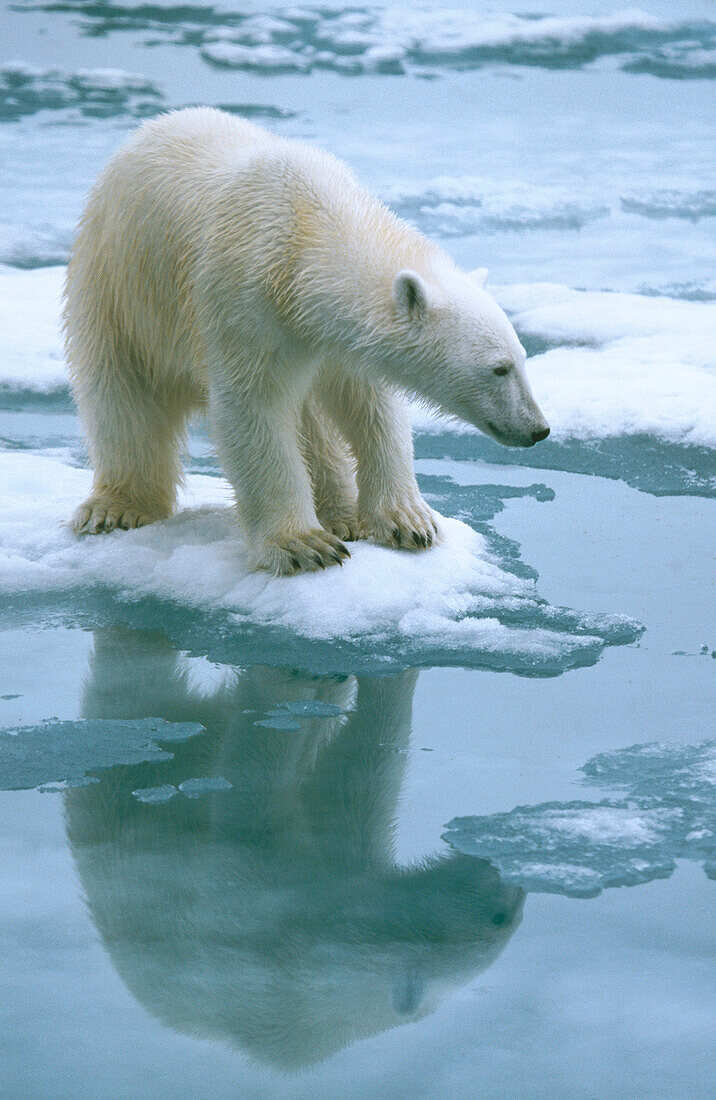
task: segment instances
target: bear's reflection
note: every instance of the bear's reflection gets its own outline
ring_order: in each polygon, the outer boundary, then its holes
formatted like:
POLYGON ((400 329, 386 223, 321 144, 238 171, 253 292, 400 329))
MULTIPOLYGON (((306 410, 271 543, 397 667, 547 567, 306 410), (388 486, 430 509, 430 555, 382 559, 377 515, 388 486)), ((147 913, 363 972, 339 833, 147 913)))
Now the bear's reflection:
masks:
POLYGON ((65 796, 69 836, 91 914, 117 971, 138 1000, 164 1023, 193 1034, 226 1039, 265 1062, 288 1069, 320 1061, 344 1045, 428 1013, 450 992, 494 961, 519 923, 524 894, 503 884, 490 864, 449 853, 402 868, 393 859, 395 816, 409 737, 415 671, 384 677, 316 677, 268 668, 228 669, 212 685, 196 683, 195 668, 160 636, 113 630, 97 634, 84 705, 85 717, 154 717, 203 723, 208 732, 172 748, 173 760, 110 769, 94 785, 69 791, 65 796), (233 784, 230 791, 150 805, 132 798, 132 790, 219 775, 233 784), (296 730, 278 729, 300 701, 311 714, 298 717, 296 730))

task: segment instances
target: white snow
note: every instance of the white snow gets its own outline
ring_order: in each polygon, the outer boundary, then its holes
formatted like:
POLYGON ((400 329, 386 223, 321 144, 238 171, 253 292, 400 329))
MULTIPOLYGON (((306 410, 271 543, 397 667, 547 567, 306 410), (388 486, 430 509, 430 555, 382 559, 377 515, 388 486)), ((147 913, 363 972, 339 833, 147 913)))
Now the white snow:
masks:
POLYGON ((68 384, 60 326, 61 296, 65 269, 61 267, 43 268, 27 271, 1 266, 0 271, 0 335, 2 342, 2 352, 0 356, 0 388, 18 391, 48 392, 68 384))

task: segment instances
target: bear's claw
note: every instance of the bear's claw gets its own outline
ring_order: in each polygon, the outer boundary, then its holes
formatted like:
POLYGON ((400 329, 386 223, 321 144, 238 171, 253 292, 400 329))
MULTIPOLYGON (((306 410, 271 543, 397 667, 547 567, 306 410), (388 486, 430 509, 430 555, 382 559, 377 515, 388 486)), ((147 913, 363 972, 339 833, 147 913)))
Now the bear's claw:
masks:
POLYGON ((335 564, 342 565, 344 559, 350 557, 350 552, 340 539, 331 533, 322 529, 313 529, 299 535, 293 535, 283 539, 275 539, 267 544, 258 562, 258 566, 278 575, 289 575, 301 572, 311 572, 324 569, 335 564))

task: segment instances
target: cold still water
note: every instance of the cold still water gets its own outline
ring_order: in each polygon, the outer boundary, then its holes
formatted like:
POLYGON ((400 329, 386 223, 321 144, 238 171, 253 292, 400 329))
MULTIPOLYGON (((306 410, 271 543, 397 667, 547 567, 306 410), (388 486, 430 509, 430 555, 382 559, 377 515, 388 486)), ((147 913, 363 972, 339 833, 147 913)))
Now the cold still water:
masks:
POLYGON ((0 64, 0 1098, 158 1098, 557 1098, 705 1098, 714 1096, 714 904, 716 805, 714 546, 716 423, 713 142, 716 25, 710 3, 545 3, 281 4, 1 0, 0 64), (357 542, 343 570, 279 579, 248 572, 227 486, 203 422, 192 425, 186 452, 187 481, 176 516, 152 527, 79 540, 64 525, 91 482, 81 429, 72 405, 58 320, 64 266, 87 191, 110 155, 145 117, 203 102, 328 149, 350 163, 363 183, 468 268, 489 267, 488 288, 510 316, 529 355, 528 376, 553 433, 532 450, 508 449, 433 410, 413 409, 416 464, 422 494, 445 519, 442 545, 419 555, 357 542))

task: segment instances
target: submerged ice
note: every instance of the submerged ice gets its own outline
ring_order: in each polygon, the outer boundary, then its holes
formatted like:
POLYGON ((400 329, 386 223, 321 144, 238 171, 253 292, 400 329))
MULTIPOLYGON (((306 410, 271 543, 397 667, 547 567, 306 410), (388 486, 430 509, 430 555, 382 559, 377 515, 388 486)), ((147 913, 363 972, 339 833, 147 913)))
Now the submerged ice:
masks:
POLYGON ((445 838, 455 850, 493 862, 505 879, 529 891, 558 893, 578 897, 594 896, 606 888, 633 885, 672 875, 678 859, 704 860, 707 875, 716 855, 716 741, 709 740, 694 746, 643 744, 594 756, 582 769, 585 784, 624 791, 624 799, 559 802, 517 807, 508 813, 455 818, 448 823, 445 838))
POLYGON ((194 722, 171 722, 158 718, 121 719, 117 718, 68 721, 49 720, 39 725, 0 730, 0 790, 32 789, 49 783, 79 784, 92 772, 118 765, 128 766, 148 761, 169 760, 172 754, 158 744, 182 741, 202 733, 202 726, 194 722))

